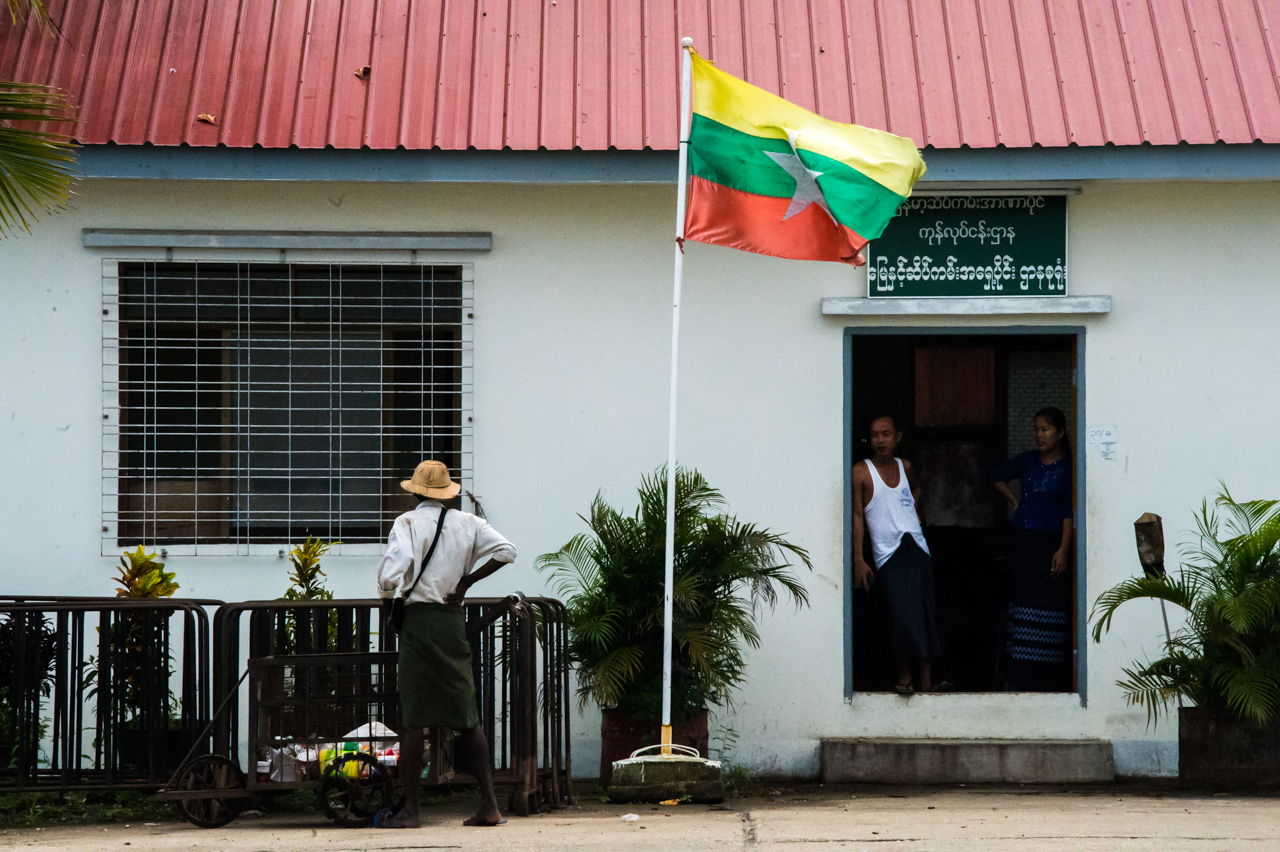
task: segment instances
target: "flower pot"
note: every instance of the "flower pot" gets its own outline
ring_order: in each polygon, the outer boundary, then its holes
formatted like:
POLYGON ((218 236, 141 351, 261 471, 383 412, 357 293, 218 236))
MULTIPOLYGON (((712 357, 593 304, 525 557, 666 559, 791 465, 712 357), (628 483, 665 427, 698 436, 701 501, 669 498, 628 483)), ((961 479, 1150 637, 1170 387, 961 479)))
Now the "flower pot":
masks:
POLYGON ((1260 786, 1280 786, 1280 717, 1263 727, 1230 714, 1197 708, 1184 708, 1179 711, 1179 777, 1182 784, 1229 788, 1260 786))
MULTIPOLYGON (((641 720, 618 710, 603 710, 601 728, 602 746, 600 768, 600 784, 606 788, 612 779, 612 762, 628 758, 633 751, 644 746, 655 744, 661 741, 660 723, 652 721, 641 720)), ((687 720, 673 723, 673 741, 678 744, 691 746, 697 749, 702 757, 706 757, 709 739, 708 728, 708 711, 704 710, 687 720)))

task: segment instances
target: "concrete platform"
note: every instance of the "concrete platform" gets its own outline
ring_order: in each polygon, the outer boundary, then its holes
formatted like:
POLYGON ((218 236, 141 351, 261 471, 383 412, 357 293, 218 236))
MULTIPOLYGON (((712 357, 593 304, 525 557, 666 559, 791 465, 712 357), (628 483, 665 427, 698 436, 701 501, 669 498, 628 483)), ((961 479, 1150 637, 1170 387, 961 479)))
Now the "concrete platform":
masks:
POLYGON ((680 755, 647 755, 614 762, 612 782, 608 789, 610 802, 657 802, 688 797, 694 802, 719 803, 724 799, 721 762, 680 755))
POLYGON ((945 784, 954 783, 1092 783, 1113 781, 1115 772, 1111 742, 1103 740, 925 739, 909 738, 828 738, 821 741, 820 752, 821 776, 825 783, 945 784))

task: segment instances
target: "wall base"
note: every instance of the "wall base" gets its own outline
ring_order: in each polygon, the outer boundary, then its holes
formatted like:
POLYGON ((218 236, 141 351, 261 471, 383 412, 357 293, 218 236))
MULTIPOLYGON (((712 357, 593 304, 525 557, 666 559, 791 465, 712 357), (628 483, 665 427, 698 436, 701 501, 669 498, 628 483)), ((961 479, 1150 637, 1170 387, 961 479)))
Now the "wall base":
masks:
POLYGON ((909 739, 905 738, 828 738, 821 741, 820 756, 822 782, 858 782, 904 784, 978 783, 985 782, 1045 783, 1093 783, 1114 781, 1115 772, 1111 742, 1103 740, 909 739))

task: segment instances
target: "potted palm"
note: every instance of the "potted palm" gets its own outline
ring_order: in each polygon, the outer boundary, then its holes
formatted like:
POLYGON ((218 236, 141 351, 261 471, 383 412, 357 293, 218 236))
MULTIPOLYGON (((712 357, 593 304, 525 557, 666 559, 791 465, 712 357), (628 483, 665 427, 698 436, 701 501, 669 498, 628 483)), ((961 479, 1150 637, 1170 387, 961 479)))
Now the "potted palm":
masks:
MULTIPOLYGON (((608 785, 613 761, 627 757, 634 749, 657 741, 661 714, 666 476, 665 467, 642 479, 636 512, 624 515, 597 495, 585 520, 591 531, 577 535, 558 551, 538 557, 536 568, 549 573, 569 612, 569 654, 577 669, 579 707, 594 703, 602 709, 601 784, 608 785)), ((744 649, 759 647, 758 618, 762 604, 774 608, 781 590, 797 607, 808 604, 807 592, 793 571, 790 559, 812 568, 807 552, 777 534, 723 513, 724 499, 697 471, 676 470, 672 712, 675 739, 706 753, 708 708, 726 704, 745 679, 744 649)))
POLYGON ((1206 499, 1197 517, 1197 536, 1176 576, 1139 576, 1101 594, 1094 606, 1094 640, 1100 642, 1119 606, 1136 599, 1158 599, 1185 611, 1185 625, 1168 637, 1161 658, 1123 670, 1125 679, 1118 682, 1130 703, 1145 707, 1152 725, 1175 703, 1179 703, 1179 776, 1184 782, 1222 786, 1280 784, 1280 501, 1236 502, 1224 487, 1211 506, 1206 499))

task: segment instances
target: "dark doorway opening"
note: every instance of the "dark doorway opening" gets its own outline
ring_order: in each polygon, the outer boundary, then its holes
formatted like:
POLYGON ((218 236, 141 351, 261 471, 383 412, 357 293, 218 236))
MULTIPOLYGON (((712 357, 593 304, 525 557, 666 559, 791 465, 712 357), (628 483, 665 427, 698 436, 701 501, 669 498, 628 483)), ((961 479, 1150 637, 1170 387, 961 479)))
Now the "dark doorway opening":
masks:
MULTIPOLYGON (((1047 406, 1059 407, 1067 416, 1067 436, 1076 437, 1076 335, 1069 333, 1002 334, 854 334, 852 335, 851 456, 855 465, 872 455, 866 435, 870 416, 887 411, 899 419, 904 436, 896 454, 914 464, 922 486, 920 509, 933 563, 937 622, 944 655, 935 662, 935 680, 949 680, 958 691, 1009 691, 1005 650, 1009 584, 1010 505, 990 486, 989 475, 1003 460, 1033 448, 1032 421, 1035 410, 1047 406)), ((890 646, 890 617, 885 599, 875 591, 853 590, 851 610, 852 687, 857 692, 891 691, 897 677, 890 646)), ((1075 653, 1078 616, 1073 602, 1071 633, 1075 653)), ((1070 565, 1074 603, 1076 599, 1075 564, 1070 565)))

